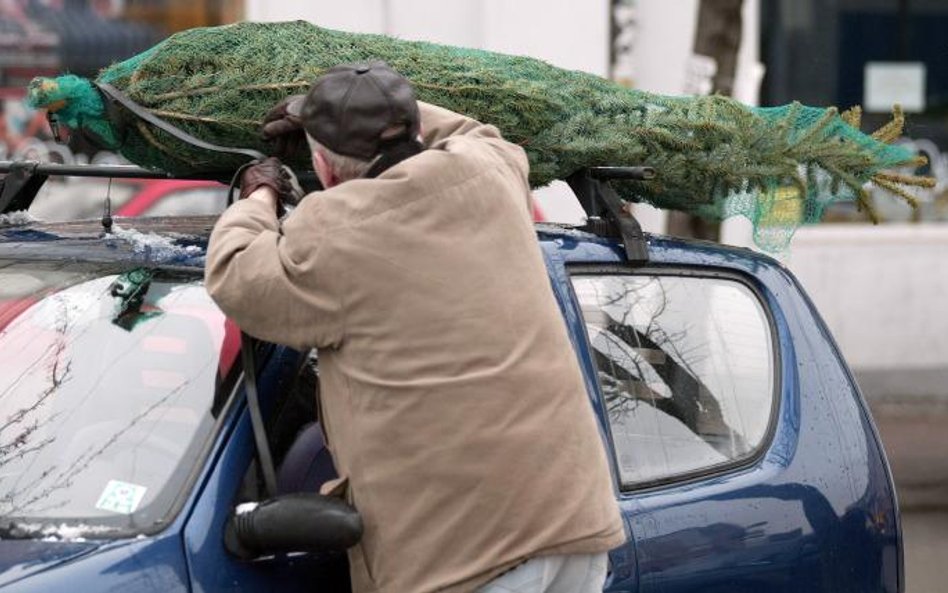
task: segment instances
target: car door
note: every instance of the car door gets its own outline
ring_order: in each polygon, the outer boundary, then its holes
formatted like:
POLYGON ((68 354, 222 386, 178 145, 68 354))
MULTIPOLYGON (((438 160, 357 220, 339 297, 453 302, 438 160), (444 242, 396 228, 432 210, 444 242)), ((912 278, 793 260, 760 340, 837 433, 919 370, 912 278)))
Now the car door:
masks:
POLYGON ((886 493, 885 465, 854 386, 837 351, 792 279, 775 264, 741 257, 720 258, 717 266, 675 263, 675 255, 659 249, 654 266, 633 269, 622 265, 574 265, 567 269, 587 348, 581 359, 597 393, 621 508, 629 524, 635 558, 635 578, 628 577, 627 551, 612 554, 612 573, 605 590, 643 593, 789 591, 895 591, 896 519, 891 495, 886 493))
MULTIPOLYGON (((246 593, 278 591, 282 593, 348 593, 348 572, 343 555, 283 554, 251 560, 240 559, 228 550, 226 544, 228 520, 237 504, 246 500, 262 500, 266 498, 255 463, 255 446, 250 417, 242 384, 237 386, 233 426, 223 434, 220 454, 195 506, 184 532, 185 547, 189 562, 192 589, 194 593, 232 591, 246 593)), ((295 393, 305 356, 285 347, 264 346, 257 354, 259 395, 268 425, 268 437, 277 463, 293 435, 286 432, 291 423, 298 427, 303 420, 287 420, 286 407, 289 397, 295 393)))
MULTIPOLYGON (((607 270, 572 269, 571 282, 585 323, 586 335, 603 400, 621 505, 635 539, 639 591, 663 591, 700 584, 702 591, 714 590, 719 581, 723 590, 781 590, 781 584, 761 574, 744 584, 747 566, 773 565, 776 558, 797 553, 790 536, 801 526, 792 503, 776 497, 756 496, 750 505, 741 490, 767 482, 761 460, 771 439, 778 400, 778 352, 773 321, 755 288, 740 277, 680 269, 607 270), (733 570, 743 575, 735 580, 733 570)), ((785 580, 788 573, 771 569, 765 573, 785 580)), ((628 591, 628 586, 615 582, 607 590, 628 591)))

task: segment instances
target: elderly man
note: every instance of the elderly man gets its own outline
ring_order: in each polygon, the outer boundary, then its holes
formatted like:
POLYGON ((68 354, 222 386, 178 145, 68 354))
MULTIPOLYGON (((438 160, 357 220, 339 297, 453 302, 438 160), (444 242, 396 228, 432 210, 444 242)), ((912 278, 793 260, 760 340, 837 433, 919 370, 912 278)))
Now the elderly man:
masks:
POLYGON ((277 203, 287 187, 275 158, 250 168, 243 176, 240 201, 222 215, 211 237, 206 264, 206 286, 221 308, 253 336, 302 349, 318 348, 324 430, 340 478, 322 490, 343 495, 362 513, 364 538, 349 554, 354 592, 392 593, 503 591, 580 593, 601 591, 607 568, 606 551, 624 541, 625 536, 596 422, 532 227, 527 158, 521 148, 505 141, 496 128, 415 100, 410 83, 382 63, 337 67, 316 81, 306 97, 293 97, 273 111, 266 131, 287 140, 307 133, 315 171, 326 189, 308 196, 280 223, 277 203))

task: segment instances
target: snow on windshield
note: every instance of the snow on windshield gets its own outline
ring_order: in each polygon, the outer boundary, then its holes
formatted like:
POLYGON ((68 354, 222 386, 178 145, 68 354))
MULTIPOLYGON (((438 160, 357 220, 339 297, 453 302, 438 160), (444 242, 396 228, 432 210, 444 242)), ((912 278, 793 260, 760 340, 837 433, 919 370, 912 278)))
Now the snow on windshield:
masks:
POLYGON ((112 231, 114 236, 130 244, 135 253, 143 254, 151 259, 160 260, 167 260, 176 258, 200 256, 204 251, 196 245, 179 245, 175 240, 180 237, 141 232, 134 229, 125 229, 116 224, 112 231))
POLYGON ((21 226, 35 222, 39 221, 25 210, 8 213, 0 214, 0 227, 21 226))

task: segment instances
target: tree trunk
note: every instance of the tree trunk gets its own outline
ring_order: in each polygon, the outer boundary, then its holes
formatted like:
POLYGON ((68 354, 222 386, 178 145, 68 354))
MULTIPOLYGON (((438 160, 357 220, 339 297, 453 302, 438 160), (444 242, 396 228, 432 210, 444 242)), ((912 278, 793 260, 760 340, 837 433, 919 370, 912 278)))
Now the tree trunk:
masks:
MULTIPOLYGON (((711 58, 715 61, 717 67, 712 79, 711 92, 729 96, 733 94, 738 54, 742 35, 742 8, 743 0, 700 0, 693 53, 711 58)), ((668 230, 670 235, 716 241, 720 239, 720 223, 710 222, 695 216, 680 212, 674 211, 669 213, 668 230)))

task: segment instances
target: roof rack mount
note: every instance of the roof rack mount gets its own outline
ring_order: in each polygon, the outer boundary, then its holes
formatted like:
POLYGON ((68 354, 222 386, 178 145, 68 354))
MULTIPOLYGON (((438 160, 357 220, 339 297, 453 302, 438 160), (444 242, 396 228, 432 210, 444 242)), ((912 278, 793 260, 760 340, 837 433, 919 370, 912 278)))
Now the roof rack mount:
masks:
MULTIPOLYGON (((25 161, 0 161, 0 174, 7 174, 22 171, 30 173, 51 176, 56 175, 86 177, 138 178, 157 179, 171 179, 175 177, 163 172, 130 165, 109 164, 105 165, 83 164, 74 164, 70 165, 27 160, 25 161)), ((218 179, 220 175, 197 175, 193 178, 212 179, 218 179)))
POLYGON ((632 264, 643 264, 648 262, 647 241, 639 223, 628 209, 626 204, 609 184, 610 180, 645 181, 655 178, 655 171, 653 167, 637 166, 633 167, 592 167, 580 170, 572 175, 566 180, 588 217, 585 229, 601 235, 618 235, 622 239, 628 261, 632 264), (603 221, 607 229, 611 232, 604 232, 603 221))

